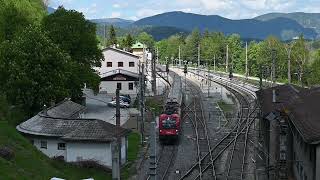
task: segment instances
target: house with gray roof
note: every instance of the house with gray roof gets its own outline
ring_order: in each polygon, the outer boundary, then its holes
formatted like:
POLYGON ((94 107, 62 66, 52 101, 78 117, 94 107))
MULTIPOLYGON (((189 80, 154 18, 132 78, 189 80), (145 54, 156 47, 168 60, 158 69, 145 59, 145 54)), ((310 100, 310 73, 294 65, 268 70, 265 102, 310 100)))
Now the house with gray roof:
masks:
POLYGON ((290 85, 283 85, 272 88, 264 89, 257 92, 259 103, 261 108, 260 137, 263 137, 262 142, 264 148, 269 156, 265 157, 266 166, 273 170, 266 171, 270 179, 281 179, 279 176, 285 174, 289 178, 300 180, 316 180, 320 179, 320 113, 319 109, 320 95, 320 88, 306 89, 290 85), (273 91, 275 89, 276 101, 273 101, 273 91))
POLYGON ((47 108, 28 120, 20 124, 16 127, 18 131, 25 135, 38 149, 49 157, 63 157, 64 160, 68 162, 74 162, 88 160, 94 160, 107 167, 112 167, 112 152, 111 143, 115 141, 116 135, 121 136, 121 162, 123 165, 126 161, 127 155, 127 136, 130 131, 101 120, 95 119, 85 119, 81 118, 81 115, 85 109, 85 107, 69 100, 65 100, 54 106, 47 108))

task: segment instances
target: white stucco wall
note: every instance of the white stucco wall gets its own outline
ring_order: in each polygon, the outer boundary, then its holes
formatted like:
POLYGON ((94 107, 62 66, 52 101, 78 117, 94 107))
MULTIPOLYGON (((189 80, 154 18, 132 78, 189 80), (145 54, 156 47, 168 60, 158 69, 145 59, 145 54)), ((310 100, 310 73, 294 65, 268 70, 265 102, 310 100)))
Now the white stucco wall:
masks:
MULTIPOLYGON (((66 150, 58 150, 58 143, 65 143, 64 141, 56 139, 37 138, 36 138, 29 138, 32 139, 34 142, 34 146, 49 157, 62 156, 64 156, 66 159, 67 153, 66 155, 66 150), (47 143, 47 149, 43 148, 41 148, 41 141, 46 141, 47 143)), ((67 143, 66 144, 67 146, 67 143)))
MULTIPOLYGON (((99 163, 108 167, 112 167, 112 151, 110 143, 103 143, 81 142, 65 142, 58 139, 35 138, 28 138, 34 141, 34 146, 42 152, 49 157, 64 156, 66 162, 76 162, 80 156, 84 160, 95 160, 99 162, 99 163), (58 150, 58 143, 66 143, 66 150, 58 150), (41 148, 41 141, 47 141, 47 149, 41 148)), ((126 137, 122 137, 121 142, 121 164, 125 164, 127 160, 127 154, 128 142, 126 137)))
POLYGON ((99 162, 101 164, 110 167, 112 166, 112 157, 110 143, 90 143, 72 142, 68 142, 67 149, 67 154, 68 154, 67 158, 67 162, 74 162, 78 160, 77 158, 80 157, 84 160, 95 160, 99 162))
POLYGON ((138 73, 139 67, 139 58, 119 52, 116 51, 111 49, 106 49, 108 50, 103 51, 103 54, 105 59, 102 63, 101 61, 101 68, 96 68, 99 72, 101 74, 117 69, 121 69, 129 71, 136 73, 138 73), (134 67, 129 67, 129 62, 133 62, 135 63, 134 67), (107 67, 107 62, 112 62, 112 67, 107 67), (118 67, 118 62, 123 62, 123 67, 118 67))
POLYGON ((116 93, 117 83, 122 83, 122 87, 120 93, 123 94, 135 94, 137 93, 135 85, 133 86, 133 90, 129 90, 129 83, 133 83, 134 85, 134 81, 102 81, 100 84, 100 92, 107 92, 109 94, 114 94, 116 93))

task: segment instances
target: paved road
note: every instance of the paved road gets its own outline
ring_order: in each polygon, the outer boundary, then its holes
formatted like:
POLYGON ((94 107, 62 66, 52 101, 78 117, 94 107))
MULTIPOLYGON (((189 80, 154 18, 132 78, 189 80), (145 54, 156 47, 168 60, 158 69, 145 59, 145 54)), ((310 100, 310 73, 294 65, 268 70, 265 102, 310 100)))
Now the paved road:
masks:
MULTIPOLYGON (((85 112, 85 118, 87 118, 100 119, 110 123, 115 124, 115 112, 116 114, 115 109, 114 107, 110 107, 106 104, 111 101, 112 97, 113 96, 108 96, 105 94, 100 94, 94 95, 91 89, 86 89, 82 91, 86 94, 86 106, 87 108, 85 112)), ((129 114, 129 110, 127 109, 121 109, 120 113, 121 113, 120 121, 121 119, 121 125, 122 125, 128 120, 129 114)))

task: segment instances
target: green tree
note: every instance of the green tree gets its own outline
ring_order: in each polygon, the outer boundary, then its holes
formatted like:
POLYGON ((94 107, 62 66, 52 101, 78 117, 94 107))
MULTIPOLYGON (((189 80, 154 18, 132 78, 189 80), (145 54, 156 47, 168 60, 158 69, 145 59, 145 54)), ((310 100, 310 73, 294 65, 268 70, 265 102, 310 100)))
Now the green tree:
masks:
POLYGON ((111 25, 109 31, 108 45, 110 46, 111 45, 117 45, 117 42, 116 31, 113 25, 111 25))
POLYGON ((53 14, 46 16, 43 20, 43 28, 47 31, 50 38, 71 56, 71 58, 81 65, 86 66, 101 66, 101 59, 104 59, 101 51, 98 47, 98 41, 96 37, 96 28, 95 24, 91 23, 90 21, 86 20, 83 14, 78 12, 74 10, 67 10, 60 6, 53 14))
POLYGON ((96 26, 92 23, 84 18, 83 14, 73 10, 66 10, 62 7, 59 7, 56 12, 44 18, 42 23, 44 28, 48 33, 49 37, 57 44, 66 52, 70 55, 72 61, 71 76, 67 85, 71 92, 71 97, 75 100, 81 97, 82 93, 81 89, 85 83, 92 88, 96 90, 99 84, 99 78, 96 74, 92 68, 93 67, 101 66, 101 61, 103 58, 102 51, 98 47, 98 41, 96 37, 96 26))
POLYGON ((222 60, 222 59, 225 55, 225 53, 226 41, 224 36, 222 33, 218 33, 214 32, 213 33, 209 33, 209 35, 206 35, 202 38, 201 43, 201 54, 202 60, 206 60, 208 64, 213 65, 213 60, 215 57, 216 61, 216 65, 223 63, 222 60))
POLYGON ((5 42, 0 45, 0 82, 2 83, 3 89, 2 89, 12 104, 17 105, 21 104, 26 109, 31 112, 37 112, 43 105, 60 100, 70 94, 68 88, 67 90, 66 85, 71 73, 69 64, 70 60, 70 56, 62 51, 57 45, 53 43, 39 27, 33 26, 29 26, 21 33, 10 42, 5 42))
POLYGON ((36 23, 40 21, 45 14, 45 9, 41 0, 35 0, 31 1, 25 0, 0 0, 0 42, 1 42, 5 40, 11 40, 14 36, 17 32, 18 33, 30 24, 36 23))
POLYGON ((315 59, 312 64, 311 64, 309 68, 310 70, 309 76, 308 77, 308 85, 319 85, 320 83, 320 50, 317 50, 315 59))
POLYGON ((293 60, 291 64, 292 64, 292 72, 297 75, 292 77, 297 77, 292 79, 296 79, 300 82, 304 81, 304 71, 306 68, 307 67, 310 56, 310 53, 303 35, 301 35, 297 41, 295 43, 292 49, 292 58, 293 60))
POLYGON ((138 41, 146 45, 148 48, 153 49, 154 47, 155 41, 153 37, 151 37, 153 36, 145 32, 143 32, 139 34, 137 38, 138 41))
POLYGON ((198 48, 200 44, 201 39, 201 35, 199 29, 194 29, 192 33, 186 39, 186 44, 185 48, 188 50, 185 52, 186 60, 195 63, 197 62, 198 52, 198 48))
POLYGON ((227 43, 229 47, 229 62, 232 67, 233 67, 233 71, 238 72, 244 72, 245 64, 245 60, 242 58, 241 57, 242 52, 243 54, 243 49, 241 43, 240 35, 236 34, 231 34, 227 39, 227 43))

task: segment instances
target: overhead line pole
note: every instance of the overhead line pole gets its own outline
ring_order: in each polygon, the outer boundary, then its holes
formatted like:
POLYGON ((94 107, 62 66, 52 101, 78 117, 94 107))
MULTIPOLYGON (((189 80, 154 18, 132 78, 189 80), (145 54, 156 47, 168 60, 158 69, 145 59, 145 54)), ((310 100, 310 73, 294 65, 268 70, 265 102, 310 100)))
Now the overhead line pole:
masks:
POLYGON ((120 129, 120 96, 119 98, 120 91, 117 87, 116 92, 116 123, 115 134, 116 138, 115 139, 112 143, 112 180, 120 180, 120 173, 121 155, 121 141, 119 129, 120 129))
POLYGON ((181 46, 179 44, 179 67, 181 67, 181 46))
POLYGON ((248 74, 249 76, 248 71, 248 45, 246 41, 246 72, 245 70, 246 74, 246 81, 248 78, 248 74))
POLYGON ((226 53, 226 71, 225 69, 226 73, 228 73, 228 69, 229 57, 229 47, 227 44, 226 53))
POLYGON ((198 78, 199 80, 200 72, 200 43, 198 46, 198 78))

